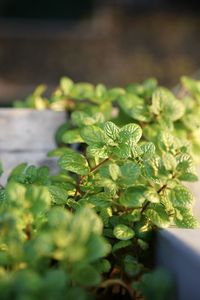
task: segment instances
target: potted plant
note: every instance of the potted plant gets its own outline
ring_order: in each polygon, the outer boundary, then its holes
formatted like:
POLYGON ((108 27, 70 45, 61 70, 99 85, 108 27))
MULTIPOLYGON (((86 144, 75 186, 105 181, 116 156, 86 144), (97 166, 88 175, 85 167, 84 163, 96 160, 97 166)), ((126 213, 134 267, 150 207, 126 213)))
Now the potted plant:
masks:
MULTIPOLYGON (((112 297, 117 296, 138 300, 141 294, 148 300, 151 294, 158 295, 160 289, 155 289, 147 283, 157 276, 164 276, 166 283, 161 292, 160 299, 166 299, 169 295, 169 279, 163 273, 142 275, 152 268, 151 256, 152 252, 150 244, 152 233, 157 227, 166 227, 172 224, 183 227, 194 227, 198 224, 192 215, 191 206, 193 198, 189 190, 181 184, 181 178, 187 174, 193 175, 189 166, 185 163, 191 158, 187 150, 171 136, 167 133, 160 132, 158 141, 156 145, 141 140, 142 130, 138 124, 132 123, 119 127, 111 121, 103 122, 99 121, 94 125, 81 126, 79 132, 83 144, 88 146, 83 148, 85 153, 65 147, 50 152, 49 156, 59 156, 58 164, 62 170, 58 175, 50 176, 46 167, 38 169, 32 166, 21 165, 11 173, 7 186, 1 189, 1 200, 2 226, 4 230, 2 236, 2 244, 6 246, 2 250, 2 279, 0 285, 0 291, 7 291, 4 298, 9 300, 12 294, 19 297, 32 296, 32 300, 45 295, 45 288, 58 276, 60 284, 53 289, 57 299, 65 298, 74 299, 77 292, 83 299, 112 297), (16 238, 18 247, 14 251, 13 238, 13 234, 16 238), (169 150, 169 139, 174 139, 169 150)), ((86 122, 80 114, 77 123, 86 122)))
MULTIPOLYGON (((17 167, 9 176, 7 185, 0 190, 1 208, 1 226, 3 230, 1 238, 1 272, 0 291, 6 300, 12 297, 37 299, 51 296, 55 299, 74 299, 107 298, 118 297, 128 299, 170 299, 170 278, 161 271, 150 273, 153 266, 152 255, 152 236, 156 229, 173 225, 184 228, 194 228, 198 224, 192 213, 193 195, 182 182, 197 180, 190 143, 186 142, 188 135, 183 141, 179 137, 183 119, 187 111, 184 102, 176 99, 168 90, 156 86, 156 82, 152 80, 147 81, 142 85, 132 85, 124 89, 119 88, 108 89, 101 85, 95 87, 85 84, 78 84, 78 88, 65 77, 64 81, 66 89, 63 102, 71 105, 69 124, 59 132, 59 140, 68 145, 79 144, 78 151, 68 147, 61 147, 48 153, 50 157, 59 156, 58 164, 61 170, 58 174, 50 175, 46 167, 37 168, 23 164, 17 167), (53 290, 46 291, 53 281, 57 282, 53 290), (160 287, 156 284, 161 277, 164 284, 160 287), (114 115, 112 107, 118 104, 117 111, 114 115), (71 97, 74 90, 80 95, 71 97), (109 116, 104 106, 110 107, 109 116)), ((58 88, 56 99, 63 101, 63 96, 58 88)), ((187 127, 181 131, 187 132, 187 127)))
POLYGON ((102 84, 97 86, 95 92, 93 85, 86 83, 79 83, 75 84, 71 79, 65 77, 60 80, 60 86, 54 91, 50 97, 45 97, 46 86, 42 85, 38 86, 32 94, 27 97, 24 101, 19 100, 14 102, 14 108, 0 108, 0 122, 1 128, 7 128, 0 131, 0 157, 4 166, 4 173, 1 179, 2 183, 6 181, 7 176, 13 167, 14 167, 22 161, 26 161, 30 164, 42 165, 46 164, 55 170, 55 163, 52 158, 47 158, 46 153, 56 147, 55 140, 59 144, 63 142, 60 139, 62 132, 71 126, 69 121, 66 125, 67 114, 69 117, 71 111, 79 109, 88 111, 92 114, 99 111, 103 113, 109 120, 112 108, 110 100, 113 96, 112 93, 109 97, 109 101, 103 98, 105 88, 102 84), (59 130, 55 137, 54 136, 58 126, 59 130), (81 100, 86 98, 86 102, 81 100))

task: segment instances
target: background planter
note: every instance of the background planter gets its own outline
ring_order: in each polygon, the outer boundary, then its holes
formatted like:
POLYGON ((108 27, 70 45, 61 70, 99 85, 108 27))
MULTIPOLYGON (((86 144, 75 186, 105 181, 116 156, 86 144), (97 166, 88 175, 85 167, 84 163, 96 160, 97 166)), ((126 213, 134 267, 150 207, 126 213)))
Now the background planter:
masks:
POLYGON ((189 229, 171 228, 169 229, 158 231, 156 248, 157 250, 156 256, 157 260, 157 265, 166 269, 171 273, 174 278, 176 289, 176 300, 186 300, 190 299, 195 300, 200 300, 200 287, 199 283, 200 271, 200 229, 189 229))
POLYGON ((59 126, 66 121, 66 112, 56 112, 49 110, 39 111, 28 109, 1 108, 0 111, 0 159, 2 162, 5 171, 1 179, 1 183, 4 182, 10 170, 18 164, 24 162, 31 164, 42 165, 47 165, 53 168, 55 164, 53 159, 47 157, 47 152, 55 148, 56 146, 54 139, 54 134, 59 126))
POLYGON ((197 182, 191 183, 187 183, 187 187, 190 189, 193 194, 195 198, 195 202, 193 210, 194 214, 198 219, 200 221, 200 166, 198 166, 197 169, 197 174, 199 178, 199 180, 197 182))

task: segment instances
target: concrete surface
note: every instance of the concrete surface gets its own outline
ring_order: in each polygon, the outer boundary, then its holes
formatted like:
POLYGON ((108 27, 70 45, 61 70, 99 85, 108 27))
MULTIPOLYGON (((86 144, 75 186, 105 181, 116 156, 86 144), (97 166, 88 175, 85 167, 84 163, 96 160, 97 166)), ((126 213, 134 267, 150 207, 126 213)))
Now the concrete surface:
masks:
POLYGON ((169 271, 172 275, 174 279, 176 287, 176 300, 200 300, 200 229, 189 229, 169 228, 171 229, 162 230, 158 233, 157 240, 157 252, 156 254, 157 266, 163 267, 169 271))
POLYGON ((53 171, 56 166, 55 159, 51 158, 47 158, 47 152, 57 147, 54 140, 54 135, 58 127, 66 121, 66 112, 56 112, 48 110, 43 111, 39 111, 27 109, 0 109, 0 160, 3 162, 4 172, 0 179, 0 183, 4 184, 8 175, 12 169, 20 163, 25 162, 39 166, 42 165, 48 165, 53 171))
POLYGON ((191 183, 187 183, 186 185, 191 191, 195 198, 195 201, 193 210, 194 214, 200 222, 200 167, 199 165, 197 168, 197 174, 199 178, 199 180, 196 182, 191 183))

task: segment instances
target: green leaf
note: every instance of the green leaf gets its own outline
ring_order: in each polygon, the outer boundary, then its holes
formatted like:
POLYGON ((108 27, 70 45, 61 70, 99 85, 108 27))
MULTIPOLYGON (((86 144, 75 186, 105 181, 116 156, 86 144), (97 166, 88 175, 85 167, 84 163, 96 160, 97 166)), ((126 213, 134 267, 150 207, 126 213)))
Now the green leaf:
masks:
POLYGON ((74 111, 71 116, 72 122, 79 127, 83 126, 94 125, 95 123, 95 119, 90 116, 86 113, 81 111, 74 111))
MULTIPOLYGON (((126 159, 130 157, 131 157, 132 151, 131 153, 132 148, 131 145, 124 142, 119 143, 117 146, 111 148, 111 152, 114 157, 116 156, 117 158, 122 159, 126 159)), ((127 138, 127 136, 123 136, 126 138, 127 138)))
POLYGON ((153 114, 158 115, 165 109, 165 104, 169 101, 168 99, 168 95, 163 88, 159 88, 153 93, 152 98, 152 103, 151 110, 153 114))
POLYGON ((109 164, 109 171, 111 178, 115 181, 117 180, 121 173, 120 170, 119 166, 116 164, 113 163, 109 164))
POLYGON ((178 207, 176 210, 176 215, 175 222, 176 226, 177 226, 181 228, 195 228, 199 227, 199 224, 197 220, 193 215, 193 213, 191 209, 186 208, 182 207, 178 207))
POLYGON ((118 99, 120 96, 125 94, 125 90, 122 88, 115 87, 115 88, 110 89, 107 94, 107 97, 109 101, 113 101, 118 99))
POLYGON ((149 122, 151 118, 148 108, 145 104, 145 100, 133 94, 127 93, 124 95, 123 95, 120 97, 118 102, 123 111, 134 119, 137 120, 144 122, 149 122))
POLYGON ((120 241, 114 244, 113 248, 112 249, 113 252, 115 252, 119 250, 123 249, 132 245, 132 242, 129 240, 124 240, 120 241))
POLYGON ((99 284, 101 280, 101 277, 99 273, 95 268, 90 265, 85 265, 87 266, 80 267, 76 269, 73 273, 73 279, 78 283, 82 285, 87 287, 90 286, 94 286, 99 284))
POLYGON ((86 203, 87 201, 95 205, 95 207, 106 208, 110 207, 112 203, 112 201, 111 197, 108 193, 102 192, 99 193, 95 195, 92 195, 86 198, 86 203))
POLYGON ((176 159, 172 154, 168 153, 164 153, 162 156, 163 164, 166 170, 170 170, 175 171, 176 169, 177 164, 176 159))
POLYGON ((102 84, 98 84, 96 87, 95 92, 95 96, 99 99, 104 99, 106 95, 107 91, 106 87, 102 84))
POLYGON ((66 204, 66 203, 68 196, 68 195, 65 189, 61 187, 52 185, 48 187, 48 189, 52 197, 52 201, 55 203, 60 205, 61 204, 66 204))
POLYGON ((72 90, 70 92, 70 96, 75 99, 80 100, 89 99, 93 99, 94 97, 94 86, 92 84, 88 83, 76 83, 72 88, 72 90))
POLYGON ((69 94, 72 89, 74 84, 72 80, 70 78, 66 77, 62 77, 60 81, 60 86, 64 94, 64 95, 68 96, 66 95, 70 95, 69 94))
POLYGON ((108 156, 108 151, 106 146, 101 147, 97 145, 93 144, 95 145, 91 145, 87 147, 87 155, 88 157, 103 158, 107 158, 108 156))
POLYGON ((137 290, 146 300, 165 300, 172 299, 174 294, 174 287, 173 280, 167 270, 158 269, 154 271, 153 272, 144 274, 141 279, 140 282, 134 282, 133 284, 133 288, 137 290))
POLYGON ((148 243, 142 240, 143 239, 139 239, 137 240, 138 244, 142 250, 147 250, 149 247, 148 243))
POLYGON ((142 217, 141 213, 141 209, 133 209, 133 211, 129 214, 126 215, 126 218, 131 222, 135 222, 140 221, 141 217, 142 217))
POLYGON ((177 165, 177 170, 184 171, 188 171, 188 169, 190 170, 193 166, 193 161, 191 155, 190 155, 187 153, 179 153, 181 154, 176 155, 177 165))
POLYGON ((8 203, 6 193, 4 188, 0 187, 0 207, 1 207, 7 204, 8 203))
POLYGON ((120 184, 123 184, 125 186, 129 186, 133 185, 138 178, 140 176, 141 172, 140 168, 138 164, 133 162, 132 162, 123 163, 125 164, 120 167, 120 184))
POLYGON ((114 227, 113 233, 116 238, 120 240, 129 240, 133 238, 135 234, 133 230, 129 227, 123 224, 119 224, 114 227))
POLYGON ((175 99, 174 95, 168 90, 164 88, 158 88, 153 94, 152 99, 152 103, 151 110, 155 115, 159 115, 162 114, 166 117, 173 121, 175 121, 179 119, 183 116, 184 112, 184 106, 181 102, 181 101, 175 99))
POLYGON ((185 108, 183 104, 180 100, 174 100, 168 108, 167 111, 168 116, 169 116, 172 121, 176 121, 178 120, 183 116, 185 112, 185 108))
POLYGON ((161 204, 150 204, 146 210, 145 212, 145 216, 155 225, 159 227, 167 227, 169 225, 170 221, 168 216, 164 208, 161 204))
POLYGON ((111 249, 111 245, 107 242, 106 242, 102 236, 92 235, 91 236, 87 244, 87 253, 84 255, 86 256, 85 260, 89 262, 95 262, 101 258, 108 255, 110 253, 111 249))
POLYGON ((10 179, 14 180, 16 179, 18 181, 22 181, 23 183, 24 177, 25 177, 24 172, 27 167, 27 163, 24 163, 20 164, 13 169, 10 174, 8 178, 8 181, 12 180, 10 179))
POLYGON ((182 206, 184 207, 192 204, 194 200, 194 198, 191 192, 185 187, 180 185, 181 186, 177 186, 171 190, 170 190, 169 194, 169 198, 172 204, 176 207, 182 206))
POLYGON ((111 262, 110 264, 109 260, 105 259, 102 259, 100 260, 94 264, 95 267, 98 271, 99 272, 102 274, 102 273, 106 273, 110 271, 111 267, 111 262))
POLYGON ((112 215, 112 210, 109 206, 108 208, 101 208, 100 214, 99 214, 104 224, 104 226, 108 226, 109 220, 112 215))
POLYGON ((25 186, 19 183, 14 182, 10 181, 6 186, 6 190, 5 188, 6 194, 7 198, 8 196, 9 202, 11 202, 13 206, 16 205, 24 205, 25 199, 26 190, 25 186))
POLYGON ((37 183, 44 185, 49 185, 50 182, 49 169, 47 166, 41 166, 43 167, 39 167, 37 170, 37 183))
POLYGON ((113 122, 109 121, 105 123, 104 126, 104 130, 108 137, 114 140, 115 142, 118 139, 119 129, 113 122))
POLYGON ((66 147, 59 147, 59 148, 52 150, 48 152, 48 157, 60 157, 66 154, 73 154, 74 152, 75 151, 71 149, 66 147))
POLYGON ((136 124, 132 123, 126 125, 121 128, 119 133, 119 137, 122 141, 131 140, 132 144, 137 144, 137 143, 140 139, 142 135, 142 130, 140 126, 136 124))
POLYGON ((151 142, 145 142, 140 146, 141 152, 142 150, 142 155, 143 159, 150 159, 154 156, 155 152, 155 145, 151 142))
POLYGON ((119 200, 120 204, 124 206, 125 207, 132 208, 136 208, 141 207, 145 200, 144 193, 146 189, 144 186, 135 186, 137 187, 131 187, 129 188, 120 196, 119 200))
POLYGON ((126 255, 124 261, 124 267, 125 271, 128 275, 129 276, 133 277, 138 275, 141 271, 143 267, 143 265, 138 263, 138 262, 134 257, 130 255, 126 255))
POLYGON ((82 143, 84 142, 80 135, 79 130, 77 129, 72 129, 74 130, 69 130, 62 135, 62 141, 67 144, 70 143, 68 144, 77 143, 82 143))
POLYGON ((69 153, 64 155, 59 158, 58 163, 58 164, 60 167, 62 169, 76 173, 80 175, 88 175, 89 171, 89 168, 88 163, 84 156, 74 151, 74 152, 69 153))
POLYGON ((112 180, 108 178, 103 178, 101 177, 100 179, 95 182, 96 186, 101 187, 103 187, 106 192, 108 192, 112 194, 116 194, 116 193, 118 189, 118 185, 112 180))
POLYGON ((93 125, 94 126, 89 126, 85 127, 80 130, 80 134, 84 141, 89 145, 94 145, 104 146, 106 143, 108 139, 106 135, 102 129, 98 127, 93 125))
POLYGON ((29 207, 31 212, 36 216, 40 216, 48 211, 49 208, 51 203, 51 196, 47 188, 48 187, 38 186, 31 186, 27 189, 26 194, 26 198, 29 202, 29 207))
POLYGON ((34 166, 29 166, 26 170, 25 175, 26 173, 26 177, 29 182, 29 183, 33 183, 37 178, 37 168, 34 166))
POLYGON ((145 199, 152 203, 159 203, 160 201, 159 195, 155 189, 150 189, 152 188, 148 189, 149 190, 145 191, 144 195, 145 199))
POLYGON ((184 87, 191 93, 195 95, 196 95, 200 94, 200 82, 191 78, 187 77, 188 76, 183 76, 182 78, 181 76, 181 81, 184 87))
MULTIPOLYGON (((82 228, 86 230, 86 231, 89 230, 89 232, 92 232, 98 235, 102 235, 103 225, 102 221, 99 217, 92 209, 86 208, 81 208, 76 212, 76 216, 74 218, 74 225, 79 231, 81 227, 82 228), (85 224, 85 229, 84 227, 85 224)), ((87 233, 86 234, 87 236, 87 233)))
POLYGON ((88 300, 89 296, 88 292, 84 289, 79 287, 80 286, 74 285, 76 286, 71 286, 73 287, 68 288, 66 296, 67 300, 75 300, 73 299, 80 300, 88 300))
POLYGON ((171 152, 178 147, 178 142, 176 138, 168 131, 161 131, 159 135, 158 136, 158 144, 160 148, 161 149, 167 152, 171 152))
POLYGON ((178 177, 181 181, 185 181, 192 182, 198 181, 198 177, 197 175, 192 173, 187 172, 183 174, 178 177))
POLYGON ((148 161, 144 161, 144 174, 147 178, 152 180, 156 182, 157 183, 161 182, 160 181, 158 177, 159 176, 160 164, 161 164, 160 162, 160 158, 157 156, 152 159, 148 161))

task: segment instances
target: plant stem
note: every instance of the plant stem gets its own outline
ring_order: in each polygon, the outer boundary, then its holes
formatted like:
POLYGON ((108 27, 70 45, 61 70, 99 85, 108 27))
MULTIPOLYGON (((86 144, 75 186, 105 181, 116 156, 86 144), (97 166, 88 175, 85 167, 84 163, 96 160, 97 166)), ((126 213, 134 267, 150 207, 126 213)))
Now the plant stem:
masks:
POLYGON ((89 173, 88 174, 88 175, 84 175, 79 177, 79 179, 77 183, 76 190, 74 194, 74 196, 75 198, 78 194, 79 193, 81 194, 80 186, 84 178, 86 178, 86 176, 87 176, 93 173, 101 166, 109 160, 110 159, 109 157, 107 158, 106 159, 102 161, 94 167, 90 169, 89 173))
POLYGON ((167 186, 167 184, 164 184, 157 192, 159 195, 167 186))
POLYGON ((147 208, 150 204, 149 200, 148 202, 146 202, 142 208, 141 213, 142 214, 147 208))
POLYGON ((107 158, 99 163, 99 164, 92 168, 91 169, 89 173, 90 174, 94 172, 102 165, 107 162, 110 158, 109 157, 107 158))
POLYGON ((98 288, 108 288, 110 286, 115 285, 119 285, 126 289, 131 297, 132 299, 133 297, 133 291, 125 282, 120 279, 108 279, 106 280, 100 284, 98 288))

